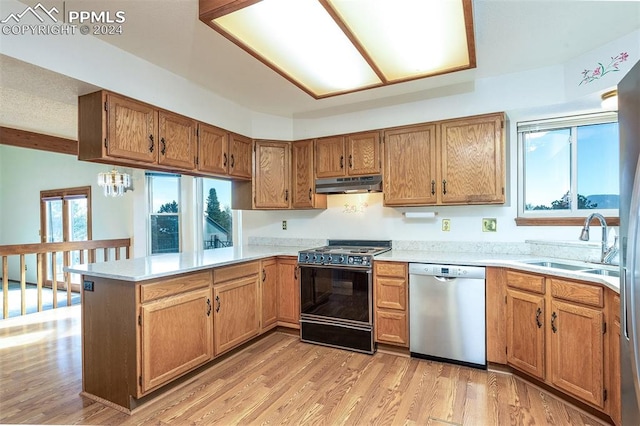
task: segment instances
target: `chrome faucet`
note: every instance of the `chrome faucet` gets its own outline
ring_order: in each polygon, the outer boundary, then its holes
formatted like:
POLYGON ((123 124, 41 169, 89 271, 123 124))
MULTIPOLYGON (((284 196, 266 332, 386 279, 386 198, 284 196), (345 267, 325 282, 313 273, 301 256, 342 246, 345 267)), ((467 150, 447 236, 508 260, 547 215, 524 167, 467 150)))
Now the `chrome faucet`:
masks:
POLYGON ((589 241, 589 233, 590 223, 593 218, 597 218, 601 224, 602 230, 601 257, 601 263, 611 263, 613 259, 618 253, 618 237, 616 237, 612 246, 608 247, 608 230, 605 218, 600 213, 593 213, 586 218, 586 219, 579 239, 583 241, 589 241))

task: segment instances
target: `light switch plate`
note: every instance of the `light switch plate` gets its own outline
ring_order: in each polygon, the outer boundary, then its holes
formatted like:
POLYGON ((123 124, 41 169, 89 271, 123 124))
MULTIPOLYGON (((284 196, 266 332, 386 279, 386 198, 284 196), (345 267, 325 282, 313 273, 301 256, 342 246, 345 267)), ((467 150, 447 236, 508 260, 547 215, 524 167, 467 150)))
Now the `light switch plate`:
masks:
POLYGON ((451 224, 450 219, 442 219, 442 231, 447 232, 449 232, 451 229, 451 224))
POLYGON ((485 232, 496 232, 497 230, 497 219, 495 218, 483 218, 482 221, 482 231, 485 232))

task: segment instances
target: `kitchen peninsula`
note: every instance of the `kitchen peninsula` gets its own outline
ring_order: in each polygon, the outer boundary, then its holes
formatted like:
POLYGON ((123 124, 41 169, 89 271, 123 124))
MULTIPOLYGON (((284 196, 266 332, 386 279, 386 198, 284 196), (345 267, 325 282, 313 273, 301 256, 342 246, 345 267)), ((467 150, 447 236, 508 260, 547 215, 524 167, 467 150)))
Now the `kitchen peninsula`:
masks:
MULTIPOLYGON (((83 395, 127 413, 171 387, 177 379, 218 359, 244 343, 279 327, 299 329, 299 291, 296 254, 301 250, 319 244, 315 242, 306 247, 253 245, 212 250, 200 254, 182 253, 75 266, 67 271, 83 274, 82 311, 83 395)), ((532 254, 470 253, 394 249, 375 257, 375 264, 405 264, 415 261, 487 266, 487 359, 490 364, 505 365, 608 415, 617 405, 610 365, 616 348, 609 336, 619 331, 619 323, 615 319, 615 304, 618 299, 618 278, 568 269, 559 269, 532 263, 532 254), (590 375, 585 383, 571 383, 572 377, 562 375, 562 351, 575 354, 578 349, 565 346, 575 343, 574 334, 569 332, 569 325, 577 327, 588 326, 590 339, 580 336, 579 341, 595 342, 594 372, 590 372, 587 361, 581 364, 590 375), (514 339, 530 331, 537 336, 548 333, 546 346, 520 348, 514 339), (531 371, 531 357, 538 359, 541 353, 548 358, 531 371), (546 329, 550 324, 561 329, 559 334, 546 329), (610 324, 608 335, 601 331, 605 322, 610 324), (536 326, 536 317, 545 327, 536 326), (559 319, 550 318, 553 310, 559 319)), ((406 354, 406 344, 395 342, 398 352, 406 354)), ((375 337, 378 345, 395 345, 375 337)), ((527 334, 527 342, 541 342, 527 334)))

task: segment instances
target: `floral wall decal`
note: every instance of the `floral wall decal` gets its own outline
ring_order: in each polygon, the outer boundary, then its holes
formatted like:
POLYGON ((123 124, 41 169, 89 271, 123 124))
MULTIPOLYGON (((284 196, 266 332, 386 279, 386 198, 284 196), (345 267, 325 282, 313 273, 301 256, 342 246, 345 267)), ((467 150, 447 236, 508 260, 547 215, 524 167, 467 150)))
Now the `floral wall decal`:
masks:
POLYGON ((605 75, 611 72, 615 72, 619 71, 619 67, 620 63, 627 61, 628 57, 628 52, 621 52, 621 53, 611 58, 609 64, 606 66, 599 62, 597 66, 594 69, 590 70, 585 69, 582 73, 582 80, 578 85, 587 84, 601 78, 605 75))

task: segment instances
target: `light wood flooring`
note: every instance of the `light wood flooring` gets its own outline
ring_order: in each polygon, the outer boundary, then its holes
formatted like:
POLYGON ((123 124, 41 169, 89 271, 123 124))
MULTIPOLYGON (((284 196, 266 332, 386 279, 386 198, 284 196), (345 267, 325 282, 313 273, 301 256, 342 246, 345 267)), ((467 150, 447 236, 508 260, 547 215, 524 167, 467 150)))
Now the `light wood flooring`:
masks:
POLYGON ((251 424, 378 425, 409 424, 432 425, 602 425, 599 421, 512 375, 485 371, 380 353, 373 356, 302 343, 294 336, 281 333, 273 333, 231 356, 140 408, 130 416, 79 396, 81 386, 80 309, 75 306, 12 319, 0 321, 0 423, 31 424, 98 424, 109 425, 132 424, 251 424))

